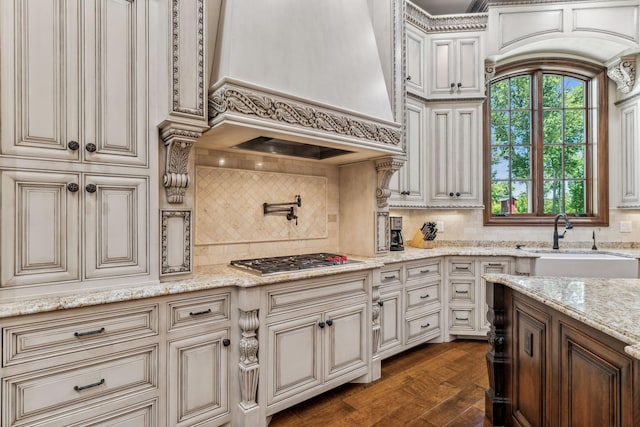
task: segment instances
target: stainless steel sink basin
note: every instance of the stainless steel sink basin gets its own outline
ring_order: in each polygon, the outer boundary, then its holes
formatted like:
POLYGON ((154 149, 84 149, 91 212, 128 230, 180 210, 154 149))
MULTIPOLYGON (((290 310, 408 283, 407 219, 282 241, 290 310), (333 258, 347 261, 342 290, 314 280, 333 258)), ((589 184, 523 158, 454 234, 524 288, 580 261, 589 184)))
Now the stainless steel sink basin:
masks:
POLYGON ((601 252, 582 252, 578 251, 574 252, 570 251, 539 252, 531 251, 532 255, 536 257, 533 264, 533 275, 538 276, 588 277, 619 278, 639 278, 639 266, 638 259, 633 257, 613 253, 601 252))

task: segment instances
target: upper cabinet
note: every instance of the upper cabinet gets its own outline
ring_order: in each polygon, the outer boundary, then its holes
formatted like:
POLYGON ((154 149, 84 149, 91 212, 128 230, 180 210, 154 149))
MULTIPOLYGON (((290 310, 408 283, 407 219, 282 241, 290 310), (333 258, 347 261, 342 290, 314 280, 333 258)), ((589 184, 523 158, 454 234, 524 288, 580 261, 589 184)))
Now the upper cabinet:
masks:
POLYGON ((455 33, 431 34, 426 37, 428 65, 426 70, 427 76, 427 90, 426 97, 430 99, 446 99, 484 97, 483 44, 482 33, 474 32, 467 33, 455 33))
POLYGON ((620 153, 619 160, 620 168, 619 203, 618 207, 623 208, 636 208, 640 207, 640 170, 638 166, 640 163, 640 149, 638 146, 638 139, 639 111, 638 100, 635 99, 620 106, 620 124, 621 128, 620 141, 620 153))
POLYGON ((408 24, 405 26, 406 40, 406 75, 405 75, 407 91, 423 97, 426 96, 426 82, 425 59, 426 50, 425 41, 426 34, 412 25, 408 24))
POLYGON ((26 0, 22 1, 3 1, 0 10, 3 19, 1 27, 0 71, 1 113, 0 148, 3 155, 61 160, 143 166, 148 165, 147 125, 147 1, 118 0, 57 2, 48 0, 26 0))

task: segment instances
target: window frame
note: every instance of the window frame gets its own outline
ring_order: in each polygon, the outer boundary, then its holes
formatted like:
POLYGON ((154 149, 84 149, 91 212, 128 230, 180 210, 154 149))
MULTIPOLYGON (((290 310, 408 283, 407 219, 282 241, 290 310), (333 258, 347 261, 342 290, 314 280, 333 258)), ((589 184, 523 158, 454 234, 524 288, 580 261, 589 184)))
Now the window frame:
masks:
MULTIPOLYGON (((608 83, 605 67, 579 60, 560 58, 529 59, 496 66, 496 73, 487 84, 487 95, 483 107, 483 178, 484 226, 552 226, 556 214, 521 214, 510 216, 497 216, 491 213, 491 120, 490 83, 509 77, 524 75, 533 76, 537 73, 554 73, 587 79, 587 99, 592 100, 595 85, 597 105, 589 101, 587 111, 592 112, 595 108, 597 112, 597 123, 591 123, 590 118, 585 133, 588 139, 586 147, 588 158, 597 158, 586 165, 586 206, 592 213, 587 216, 569 215, 572 223, 577 226, 608 226, 609 222, 608 127, 608 83), (595 128, 597 135, 593 134, 595 128)), ((534 150, 533 138, 542 138, 542 135, 532 135, 532 154, 536 160, 530 165, 535 191, 533 204, 537 206, 542 202, 543 195, 540 190, 543 180, 541 172, 542 145, 537 143, 534 150)), ((542 122, 542 111, 532 108, 532 121, 542 122)), ((533 102, 538 102, 542 88, 536 88, 532 80, 533 102)))

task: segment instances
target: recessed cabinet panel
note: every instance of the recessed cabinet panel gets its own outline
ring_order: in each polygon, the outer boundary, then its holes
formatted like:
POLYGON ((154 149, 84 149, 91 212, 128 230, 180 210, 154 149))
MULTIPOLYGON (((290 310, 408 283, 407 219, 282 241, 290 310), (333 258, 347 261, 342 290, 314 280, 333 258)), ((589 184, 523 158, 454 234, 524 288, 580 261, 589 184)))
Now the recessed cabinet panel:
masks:
POLYGON ((87 176, 85 189, 93 185, 92 191, 86 190, 85 219, 86 223, 87 259, 87 277, 92 278, 144 273, 148 271, 148 255, 147 251, 148 233, 148 182, 145 178, 127 177, 87 176))
POLYGON ((328 352, 325 356, 325 370, 326 380, 330 380, 359 367, 367 367, 367 351, 366 346, 369 341, 367 335, 366 306, 363 304, 325 313, 325 318, 327 338, 326 347, 328 352))
POLYGON ((228 397, 229 393, 228 386, 229 369, 228 364, 228 348, 223 345, 223 340, 229 337, 229 331, 225 329, 218 332, 181 339, 169 343, 169 365, 170 369, 169 400, 169 424, 177 427, 191 425, 195 423, 208 420, 225 414, 229 412, 228 397))
POLYGON ((134 405, 123 409, 111 412, 104 416, 91 416, 89 421, 85 421, 66 426, 69 427, 154 427, 158 425, 158 409, 156 399, 142 404, 134 405))
POLYGON ((621 181, 620 190, 620 208, 635 208, 640 207, 640 167, 640 152, 637 139, 640 135, 638 132, 638 105, 636 101, 631 104, 624 106, 621 110, 621 114, 620 163, 620 177, 621 181))
POLYGON ((2 287, 80 279, 79 254, 79 206, 80 194, 69 189, 73 186, 78 187, 79 179, 78 174, 63 174, 31 172, 2 171, 2 222, 1 226, 2 244, 2 287))

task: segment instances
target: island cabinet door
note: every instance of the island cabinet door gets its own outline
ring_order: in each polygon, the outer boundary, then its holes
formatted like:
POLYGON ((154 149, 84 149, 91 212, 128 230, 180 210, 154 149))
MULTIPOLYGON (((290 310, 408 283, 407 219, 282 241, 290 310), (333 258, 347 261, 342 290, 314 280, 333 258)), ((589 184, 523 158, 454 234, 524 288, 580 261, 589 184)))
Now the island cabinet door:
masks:
POLYGON ((322 363, 321 334, 326 327, 323 322, 321 313, 315 313, 311 315, 275 323, 268 325, 267 398, 267 404, 272 405, 322 385, 322 363))
POLYGON ((550 399, 551 373, 550 339, 551 316, 540 310, 518 299, 514 299, 513 321, 514 327, 513 366, 513 391, 512 412, 517 425, 534 427, 550 425, 548 421, 551 417, 550 399))
POLYGON ((560 426, 596 426, 601 427, 612 426, 637 426, 637 418, 634 425, 634 410, 638 405, 637 391, 633 385, 633 360, 624 353, 623 345, 615 340, 594 331, 582 332, 568 324, 560 323, 560 330, 560 410, 560 426))

